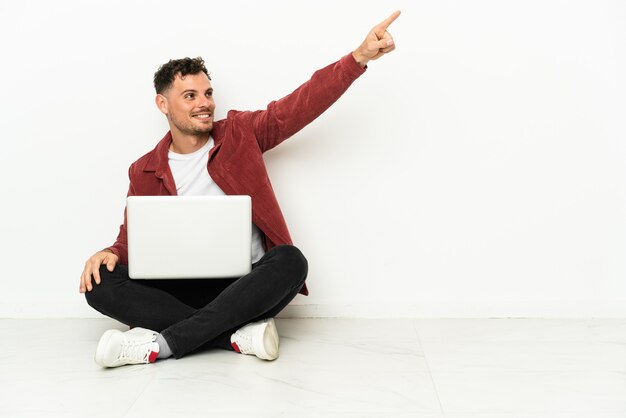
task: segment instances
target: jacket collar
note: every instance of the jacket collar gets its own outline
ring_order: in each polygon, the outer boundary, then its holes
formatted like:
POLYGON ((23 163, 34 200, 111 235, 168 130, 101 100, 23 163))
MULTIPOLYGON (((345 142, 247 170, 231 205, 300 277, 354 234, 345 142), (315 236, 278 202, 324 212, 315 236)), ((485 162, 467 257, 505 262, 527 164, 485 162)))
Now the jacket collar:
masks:
POLYGON ((157 176, 165 172, 168 166, 168 152, 170 145, 172 141, 171 131, 168 131, 162 139, 157 145, 151 154, 149 159, 146 164, 143 171, 148 172, 158 172, 157 176))
MULTIPOLYGON (((143 170, 145 172, 155 172, 158 178, 162 178, 165 172, 167 172, 168 166, 168 154, 170 145, 172 142, 172 138, 171 131, 168 131, 150 154, 150 156, 143 170)), ((224 121, 219 121, 214 123, 211 135, 213 137, 215 145, 212 153, 214 153, 221 145, 224 135, 224 121)))

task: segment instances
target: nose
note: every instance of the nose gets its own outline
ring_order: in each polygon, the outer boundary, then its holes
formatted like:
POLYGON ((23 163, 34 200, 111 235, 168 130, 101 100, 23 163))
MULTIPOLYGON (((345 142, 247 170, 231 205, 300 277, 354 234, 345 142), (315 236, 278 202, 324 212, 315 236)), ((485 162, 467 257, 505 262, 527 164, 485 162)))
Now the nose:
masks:
POLYGON ((214 101, 212 97, 202 96, 199 103, 199 107, 206 108, 212 110, 214 106, 214 101))

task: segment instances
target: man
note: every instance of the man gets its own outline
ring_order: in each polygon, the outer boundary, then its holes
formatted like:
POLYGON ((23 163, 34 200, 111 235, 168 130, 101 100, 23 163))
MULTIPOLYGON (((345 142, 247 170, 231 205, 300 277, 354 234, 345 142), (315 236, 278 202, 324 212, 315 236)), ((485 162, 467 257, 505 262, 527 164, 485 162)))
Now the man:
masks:
POLYGON ((130 280, 128 274, 126 215, 114 245, 95 254, 87 260, 80 281, 80 292, 85 294, 88 303, 98 311, 131 327, 131 331, 107 330, 98 343, 95 360, 102 367, 154 362, 157 358, 180 357, 199 348, 218 347, 272 361, 278 357, 279 338, 273 318, 299 293, 308 294, 306 286, 307 262, 301 252, 293 245, 265 169, 262 154, 300 130, 333 104, 365 70, 368 63, 396 49, 387 27, 401 14, 397 11, 369 32, 362 44, 348 56, 314 73, 311 79, 283 99, 270 103, 265 111, 246 112, 230 111, 225 120, 213 121, 215 106, 210 78, 201 58, 170 60, 155 73, 156 105, 167 118, 170 130, 154 149, 131 165, 129 172, 130 184, 128 195, 251 195, 253 204, 252 271, 239 279, 181 280, 130 280))

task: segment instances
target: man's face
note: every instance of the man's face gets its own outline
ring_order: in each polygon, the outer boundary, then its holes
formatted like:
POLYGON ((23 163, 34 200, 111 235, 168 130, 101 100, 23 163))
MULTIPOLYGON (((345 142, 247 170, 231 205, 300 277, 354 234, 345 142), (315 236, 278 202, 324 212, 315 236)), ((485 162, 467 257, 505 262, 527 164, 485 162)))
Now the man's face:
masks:
POLYGON ((212 129, 215 104, 213 98, 213 90, 207 75, 202 72, 197 74, 189 74, 181 78, 178 73, 171 87, 162 94, 157 95, 157 104, 160 110, 167 116, 172 131, 176 130, 185 135, 200 136, 210 133, 212 129))

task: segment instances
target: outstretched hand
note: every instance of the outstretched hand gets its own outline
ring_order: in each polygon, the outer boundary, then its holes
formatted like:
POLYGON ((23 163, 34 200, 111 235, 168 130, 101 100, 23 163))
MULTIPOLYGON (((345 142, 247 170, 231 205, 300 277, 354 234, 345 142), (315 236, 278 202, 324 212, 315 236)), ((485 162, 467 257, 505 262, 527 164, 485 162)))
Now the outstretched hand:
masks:
POLYGON ((352 54, 356 61, 364 68, 370 60, 375 60, 395 49, 395 44, 391 35, 386 29, 400 16, 401 12, 398 10, 382 22, 374 27, 368 34, 363 42, 352 54))

